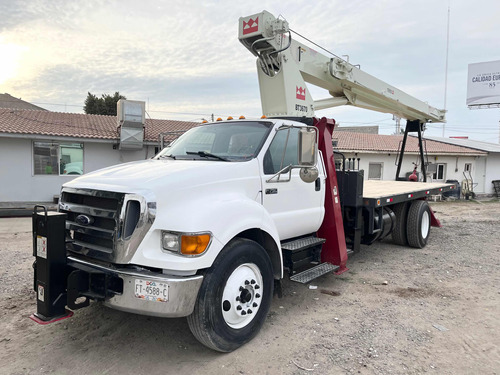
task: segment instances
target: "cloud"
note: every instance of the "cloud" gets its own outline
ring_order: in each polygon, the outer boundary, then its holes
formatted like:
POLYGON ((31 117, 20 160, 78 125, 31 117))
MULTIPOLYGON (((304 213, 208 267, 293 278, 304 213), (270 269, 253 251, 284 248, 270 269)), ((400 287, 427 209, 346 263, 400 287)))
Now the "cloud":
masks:
MULTIPOLYGON (((448 2, 384 0, 318 1, 292 0, 285 2, 264 1, 256 2, 225 0, 219 1, 179 0, 161 1, 146 0, 140 2, 129 0, 70 2, 64 0, 4 1, 0 3, 0 51, 19 51, 1 54, 12 67, 2 85, 4 91, 33 102, 71 104, 70 110, 79 111, 88 90, 98 95, 118 91, 132 99, 149 100, 151 109, 158 109, 157 115, 177 117, 177 112, 235 114, 244 112, 260 115, 260 102, 254 57, 237 42, 238 18, 259 12, 264 9, 286 18, 292 28, 339 56, 348 54, 352 63, 361 65, 363 70, 437 107, 443 106, 447 14, 448 2)), ((496 19, 500 6, 495 0, 478 0, 473 7, 467 2, 451 2, 448 119, 464 124, 478 120, 497 126, 497 120, 490 112, 468 111, 464 103, 467 63, 495 60, 500 57, 495 49, 498 24, 496 19)), ((345 121, 364 121, 385 116, 367 111, 337 108, 333 114, 344 116, 345 121)), ((50 109, 64 110, 64 107, 44 106, 50 109)))

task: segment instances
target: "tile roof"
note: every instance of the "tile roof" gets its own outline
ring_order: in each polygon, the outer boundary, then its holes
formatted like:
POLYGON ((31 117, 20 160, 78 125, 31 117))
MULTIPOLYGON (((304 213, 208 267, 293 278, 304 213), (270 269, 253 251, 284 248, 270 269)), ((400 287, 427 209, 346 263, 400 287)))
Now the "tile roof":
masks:
POLYGON ((430 139, 434 141, 451 144, 462 146, 492 153, 500 153, 500 144, 467 139, 447 138, 430 136, 424 138, 430 139))
MULTIPOLYGON (((371 134, 355 133, 340 131, 334 131, 332 138, 338 141, 338 150, 345 152, 383 152, 394 153, 398 152, 401 143, 403 139, 403 135, 385 135, 371 134)), ((485 155, 485 152, 462 146, 454 145, 428 140, 424 140, 424 149, 426 149, 428 154, 473 155, 485 155)), ((405 152, 418 153, 418 138, 413 136, 409 136, 406 145, 405 152)))
MULTIPOLYGON (((119 140, 116 116, 93 115, 42 111, 4 109, 0 108, 0 133, 52 136, 95 139, 115 141, 119 140)), ((338 141, 338 150, 346 152, 385 152, 396 153, 403 138, 403 136, 370 134, 341 131, 334 131, 333 139, 338 141)), ((160 133, 173 132, 183 132, 199 125, 198 123, 181 121, 152 119, 146 119, 145 130, 145 142, 158 142, 160 133)), ((466 147, 428 140, 425 141, 428 154, 475 155, 485 155, 486 152, 466 147)), ((418 145, 417 138, 409 136, 407 142, 406 152, 418 152, 418 145)), ((175 139, 177 135, 165 136, 165 140, 175 139)))
MULTIPOLYGON (((55 136, 109 140, 119 140, 119 134, 117 128, 117 116, 89 115, 85 114, 63 113, 43 111, 33 111, 6 109, 0 109, 0 133, 28 134, 35 135, 55 136)), ((146 119, 145 130, 145 141, 153 142, 157 142, 160 133, 179 131, 185 132, 199 123, 181 121, 150 119, 146 119)), ((169 136, 164 138, 168 140, 169 136)))
POLYGON ((37 106, 22 100, 14 97, 7 93, 3 94, 0 94, 0 108, 9 108, 16 109, 31 110, 46 111, 46 109, 37 106))

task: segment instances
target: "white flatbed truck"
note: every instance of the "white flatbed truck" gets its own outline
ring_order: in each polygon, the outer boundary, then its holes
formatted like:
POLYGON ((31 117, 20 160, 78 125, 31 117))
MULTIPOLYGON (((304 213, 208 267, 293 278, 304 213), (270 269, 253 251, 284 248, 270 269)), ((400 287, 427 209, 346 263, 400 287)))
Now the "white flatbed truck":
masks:
POLYGON ((90 301, 98 301, 113 309, 161 317, 187 317, 191 331, 201 343, 217 351, 229 352, 249 341, 258 333, 267 315, 274 294, 281 295, 281 281, 288 272, 292 280, 305 283, 328 272, 345 273, 348 253, 391 234, 396 243, 420 248, 426 245, 431 225, 440 225, 426 201, 428 196, 452 189, 452 185, 397 181, 363 181, 363 171, 344 170, 345 163, 336 166, 331 136, 336 121, 313 116, 316 104, 305 89, 304 78, 329 89, 332 98, 321 101, 322 105, 350 104, 395 113, 421 128, 428 121, 444 121, 444 112, 435 109, 360 71, 346 62, 327 58, 290 39, 287 22, 264 12, 240 19, 240 39, 258 58, 259 78, 265 118, 254 120, 243 119, 203 124, 187 132, 152 159, 119 165, 83 175, 63 185, 57 214, 49 212, 43 207, 35 207, 33 218, 34 288, 37 293, 37 311, 31 318, 44 325, 73 315, 72 311, 89 305, 90 301), (382 85, 389 94, 379 90, 382 85))

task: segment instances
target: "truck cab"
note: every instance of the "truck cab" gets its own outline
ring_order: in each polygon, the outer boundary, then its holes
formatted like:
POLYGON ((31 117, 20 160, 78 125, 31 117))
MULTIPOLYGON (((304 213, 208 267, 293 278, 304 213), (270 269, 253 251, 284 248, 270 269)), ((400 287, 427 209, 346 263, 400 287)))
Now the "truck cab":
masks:
MULTIPOLYGON (((58 209, 66 215, 68 262, 75 269, 73 289, 79 289, 75 295, 101 300, 109 307, 141 314, 168 317, 191 316, 206 293, 201 291, 208 275, 221 273, 220 261, 241 253, 231 264, 222 266, 227 273, 226 285, 215 298, 225 298, 218 306, 223 320, 228 327, 246 328, 264 322, 273 293, 274 281, 283 278, 283 260, 281 242, 315 233, 322 224, 325 213, 325 170, 323 160, 317 146, 317 129, 302 123, 289 120, 260 119, 225 121, 201 125, 188 131, 152 159, 119 165, 84 175, 64 184, 58 209), (250 258, 240 265, 241 256, 250 258)), ((233 344, 215 348, 225 351, 235 348, 233 344)), ((189 325, 199 324, 199 314, 189 325)), ((206 308, 215 306, 211 300, 206 308)))

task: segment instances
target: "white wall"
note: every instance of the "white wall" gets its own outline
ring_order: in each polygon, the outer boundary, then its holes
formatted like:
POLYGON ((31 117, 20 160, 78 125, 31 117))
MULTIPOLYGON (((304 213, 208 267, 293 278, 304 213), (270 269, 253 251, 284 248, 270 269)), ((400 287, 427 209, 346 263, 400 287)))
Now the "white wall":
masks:
MULTIPOLYGON (((33 175, 33 160, 32 139, 22 138, 6 138, 0 137, 0 202, 47 202, 52 201, 54 196, 59 194, 62 184, 76 177, 72 175, 63 176, 53 175, 33 175)), ((129 161, 142 160, 154 156, 154 146, 149 146, 137 151, 124 151, 114 150, 112 143, 96 143, 84 142, 84 174, 101 168, 129 161)))
POLYGON ((485 190, 486 194, 494 194, 494 191, 492 181, 495 180, 500 180, 500 153, 490 153, 486 161, 485 190))
POLYGON ((113 145, 108 143, 84 143, 84 173, 85 173, 113 165, 128 162, 139 160, 144 160, 154 156, 154 147, 151 146, 145 147, 141 150, 133 151, 132 150, 126 151, 122 151, 113 149, 113 145))
MULTIPOLYGON (((358 153, 357 155, 350 153, 345 153, 346 158, 356 158, 356 169, 358 166, 357 158, 360 158, 359 165, 359 169, 365 170, 364 178, 368 180, 368 169, 370 163, 383 163, 383 180, 395 180, 397 168, 395 164, 397 154, 393 153, 378 154, 372 153, 358 153)), ((471 156, 433 156, 429 155, 428 160, 432 163, 440 163, 446 165, 445 171, 444 180, 457 180, 461 183, 464 178, 463 173, 466 163, 472 163, 473 169, 473 177, 475 183, 478 178, 474 176, 476 169, 477 157, 471 156)), ((412 162, 421 161, 416 154, 405 154, 399 177, 405 177, 406 172, 412 172, 414 167, 412 162)), ((481 186, 478 185, 474 191, 480 193, 484 192, 484 183, 481 183, 481 186)), ((426 180, 432 183, 432 175, 426 180)), ((500 164, 500 156, 498 161, 500 164)), ((418 170, 420 171, 420 166, 418 170)))

